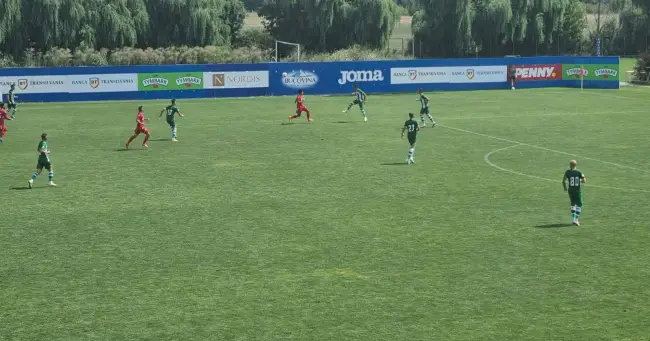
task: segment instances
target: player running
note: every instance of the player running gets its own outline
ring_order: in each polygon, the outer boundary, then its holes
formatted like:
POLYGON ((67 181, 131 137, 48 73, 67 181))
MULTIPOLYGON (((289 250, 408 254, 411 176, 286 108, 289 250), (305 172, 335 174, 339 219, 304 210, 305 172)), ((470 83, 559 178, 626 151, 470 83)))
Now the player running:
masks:
POLYGON ((364 121, 368 122, 367 121, 367 118, 365 110, 365 102, 367 101, 367 97, 366 93, 355 84, 353 87, 354 89, 355 100, 349 104, 348 108, 342 111, 346 113, 350 110, 352 106, 357 105, 359 106, 360 110, 364 117, 364 121))
POLYGON ((16 112, 16 99, 19 97, 15 95, 15 85, 13 82, 10 86, 10 89, 8 93, 8 106, 9 112, 13 120, 14 118, 15 120, 16 112))
POLYGON ((7 112, 5 103, 0 103, 0 144, 4 142, 4 137, 6 133, 7 130, 5 120, 13 120, 13 118, 9 117, 7 112))
POLYGON ((169 105, 162 110, 159 117, 166 113, 166 120, 171 128, 172 132, 172 141, 177 143, 177 128, 175 120, 175 116, 177 113, 179 117, 185 117, 179 110, 176 106, 176 99, 171 99, 171 105, 169 105))
POLYGON ((582 210, 583 203, 581 185, 586 183, 586 178, 584 174, 577 169, 577 163, 575 160, 571 160, 569 164, 569 169, 565 173, 562 181, 564 189, 569 195, 571 207, 571 212, 573 225, 578 226, 580 225, 579 220, 582 210), (566 187, 568 182, 568 188, 566 187))
POLYGON ((425 122, 424 117, 427 116, 431 122, 432 123, 432 127, 435 127, 436 123, 432 116, 430 115, 429 106, 428 108, 429 99, 424 93, 423 89, 421 87, 418 91, 419 98, 418 101, 420 101, 421 105, 420 113, 420 117, 422 125, 421 125, 424 129, 425 125, 425 122))
POLYGON ((289 121, 290 121, 295 118, 297 118, 301 116, 302 112, 306 112, 308 122, 312 122, 311 114, 308 108, 304 104, 304 92, 302 89, 298 91, 298 94, 295 100, 296 105, 297 109, 295 114, 288 117, 289 121))
POLYGON ((143 107, 139 105, 136 121, 137 122, 136 127, 134 130, 134 133, 125 144, 126 149, 128 149, 130 144, 139 134, 144 133, 145 137, 142 145, 144 148, 148 148, 147 142, 150 137, 150 132, 145 126, 144 122, 150 120, 144 116, 143 107))
POLYGON ((407 163, 410 164, 415 163, 414 158, 414 154, 416 141, 417 133, 420 129, 417 122, 414 118, 414 114, 409 112, 409 119, 405 123, 402 130, 401 134, 401 138, 404 139, 404 133, 407 132, 407 136, 410 147, 409 149, 407 163))
POLYGON ((34 181, 41 172, 44 167, 47 171, 48 169, 49 185, 52 186, 57 186, 53 181, 54 172, 51 163, 49 156, 50 152, 48 145, 47 138, 47 134, 43 133, 41 136, 41 140, 39 143, 37 150, 39 152, 39 156, 36 169, 28 183, 30 190, 33 186, 34 181))

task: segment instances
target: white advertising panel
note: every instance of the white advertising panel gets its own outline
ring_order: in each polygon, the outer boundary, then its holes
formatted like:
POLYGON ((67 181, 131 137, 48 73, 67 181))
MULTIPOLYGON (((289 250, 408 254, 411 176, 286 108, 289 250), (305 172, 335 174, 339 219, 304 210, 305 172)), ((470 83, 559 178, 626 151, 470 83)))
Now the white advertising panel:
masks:
POLYGON ((72 75, 68 76, 68 92, 73 93, 108 92, 115 92, 138 91, 138 78, 137 74, 97 74, 93 75, 72 75))
POLYGON ((496 66, 479 66, 457 67, 449 67, 450 77, 450 83, 477 83, 500 82, 507 82, 507 65, 498 65, 496 66))
POLYGON ((413 68, 391 68, 391 84, 421 84, 442 83, 446 83, 450 82, 449 71, 449 67, 415 67, 413 68))
POLYGON ((58 76, 16 76, 0 77, 0 91, 4 93, 8 92, 9 87, 13 82, 16 86, 16 93, 63 93, 68 92, 67 87, 67 76, 63 75, 58 76))
POLYGON ((206 72, 203 74, 204 82, 204 87, 207 89, 224 89, 247 88, 264 88, 269 87, 269 71, 238 71, 236 72, 206 72))

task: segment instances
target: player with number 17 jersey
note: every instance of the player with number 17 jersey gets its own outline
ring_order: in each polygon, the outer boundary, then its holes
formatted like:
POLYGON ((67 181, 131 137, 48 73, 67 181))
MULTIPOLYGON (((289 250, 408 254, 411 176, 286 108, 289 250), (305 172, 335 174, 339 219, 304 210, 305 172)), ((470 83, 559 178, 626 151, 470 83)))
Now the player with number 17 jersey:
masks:
POLYGON ((176 106, 176 100, 172 98, 171 104, 164 108, 160 113, 159 117, 166 113, 166 121, 170 127, 172 131, 172 141, 174 142, 178 141, 177 138, 177 128, 175 120, 175 116, 177 115, 181 117, 185 117, 179 110, 176 106))

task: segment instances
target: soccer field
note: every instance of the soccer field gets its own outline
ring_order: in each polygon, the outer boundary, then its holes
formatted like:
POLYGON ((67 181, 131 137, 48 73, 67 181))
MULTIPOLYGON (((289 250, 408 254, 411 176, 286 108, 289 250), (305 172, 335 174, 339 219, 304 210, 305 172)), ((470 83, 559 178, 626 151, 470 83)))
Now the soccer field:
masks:
POLYGON ((307 125, 305 117, 286 123, 294 108, 293 98, 178 100, 185 117, 177 119, 179 142, 170 143, 170 130, 158 113, 169 101, 20 105, 17 120, 8 122, 6 141, 0 148, 0 189, 4 191, 0 233, 0 340, 497 340, 650 340, 650 239, 648 235, 650 184, 649 99, 645 88, 612 91, 559 89, 430 93, 432 113, 439 125, 419 132, 414 165, 405 165, 409 146, 399 133, 409 111, 419 113, 417 94, 369 96, 367 124, 356 108, 341 114, 352 97, 305 97, 316 122, 307 125), (560 182, 571 158, 588 179, 580 228, 570 226, 569 200, 560 182), (42 132, 48 132, 57 188, 47 187, 47 174, 41 174, 32 190, 25 189, 38 157, 36 150, 42 132), (148 150, 140 149, 141 136, 127 152, 121 148, 135 126, 136 107, 144 104, 152 136, 148 150))

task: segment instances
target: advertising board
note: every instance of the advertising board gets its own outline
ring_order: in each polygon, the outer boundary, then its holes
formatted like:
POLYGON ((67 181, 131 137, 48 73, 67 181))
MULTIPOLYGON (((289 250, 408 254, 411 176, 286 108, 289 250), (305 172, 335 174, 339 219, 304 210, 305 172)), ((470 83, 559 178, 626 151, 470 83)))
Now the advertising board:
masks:
POLYGON ((203 74, 203 83, 205 89, 227 89, 250 88, 265 88, 269 86, 269 71, 236 71, 234 72, 207 72, 203 74))
POLYGON ((562 64, 532 64, 530 65, 515 65, 515 72, 516 80, 521 81, 555 80, 562 80, 562 64))
POLYGON ((447 67, 415 67, 413 68, 391 68, 390 71, 391 75, 390 82, 392 84, 421 84, 444 83, 450 82, 450 73, 447 67))
POLYGON ((71 93, 106 92, 121 92, 138 91, 138 74, 89 74, 87 75, 71 75, 67 77, 68 86, 67 91, 71 93))
POLYGON ((448 68, 449 72, 449 83, 482 83, 503 82, 507 81, 507 65, 491 65, 489 66, 479 66, 457 67, 452 67, 448 68))
POLYGON ((388 63, 376 62, 324 62, 322 63, 283 63, 269 64, 270 81, 269 86, 278 95, 294 94, 297 90, 302 89, 311 94, 334 94, 351 93, 355 84, 370 94, 380 92, 389 87, 389 68, 384 67, 388 63))
POLYGON ((281 83, 284 87, 292 89, 307 89, 311 88, 315 86, 319 83, 320 77, 313 71, 299 69, 297 70, 292 70, 288 72, 283 72, 281 75, 281 83))
POLYGON ((190 72, 186 73, 138 73, 138 91, 153 91, 176 90, 182 90, 203 89, 203 72, 190 72))
POLYGON ((563 64, 563 73, 562 80, 580 80, 580 70, 584 69, 584 80, 611 80, 618 81, 619 65, 605 64, 563 64))
POLYGON ((352 94, 354 84, 371 94, 414 92, 421 88, 427 91, 445 91, 507 89, 508 68, 516 66, 517 89, 548 87, 575 87, 611 89, 619 89, 619 57, 563 56, 539 57, 432 59, 362 61, 328 62, 277 62, 251 64, 161 65, 82 67, 20 68, 0 68, 0 92, 7 93, 10 84, 15 84, 21 102, 104 101, 109 100, 148 100, 178 98, 203 98, 295 95, 297 90, 302 89, 309 95, 352 94), (583 66, 585 77, 581 77, 583 66))
POLYGON ((0 89, 9 88, 11 84, 15 84, 17 92, 30 94, 31 93, 59 93, 68 92, 68 87, 67 76, 63 75, 44 75, 42 76, 20 76, 0 77, 0 89))

